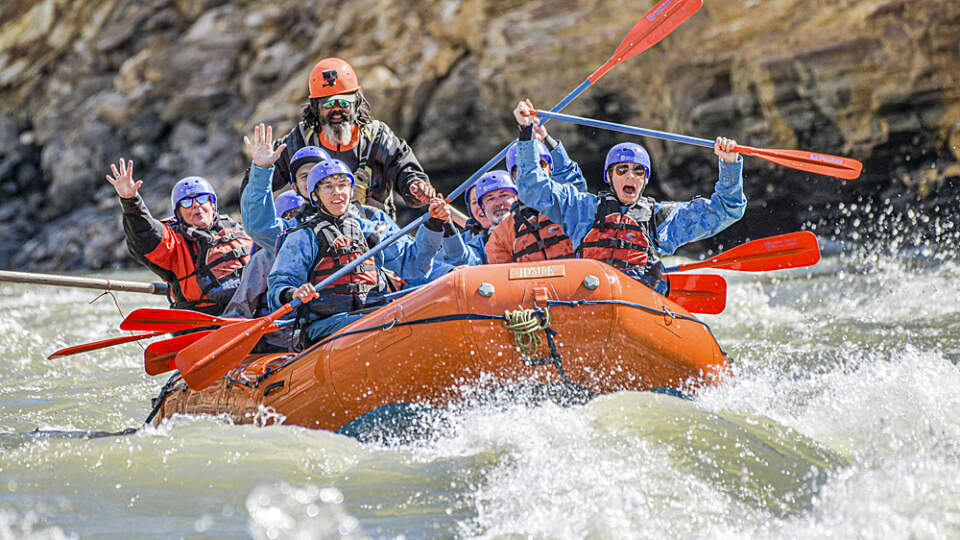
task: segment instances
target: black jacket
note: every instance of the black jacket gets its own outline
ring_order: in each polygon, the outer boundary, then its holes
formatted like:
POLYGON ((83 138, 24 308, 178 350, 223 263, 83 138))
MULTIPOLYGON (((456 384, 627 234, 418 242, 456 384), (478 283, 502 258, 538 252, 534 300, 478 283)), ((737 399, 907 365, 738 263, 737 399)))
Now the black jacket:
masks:
MULTIPOLYGON (((290 160, 297 151, 307 145, 319 146, 328 152, 332 158, 342 161, 353 171, 357 171, 363 163, 371 169, 370 186, 362 203, 384 209, 392 218, 396 217, 392 197, 393 192, 399 193, 409 207, 420 207, 424 205, 410 193, 410 185, 418 180, 430 181, 408 143, 393 133, 385 123, 375 120, 368 126, 361 128, 360 143, 348 150, 342 151, 321 145, 316 133, 301 122, 277 144, 286 143, 286 148, 276 163, 273 178, 273 190, 277 191, 290 183, 290 160)), ((363 181, 357 178, 358 186, 363 181)))

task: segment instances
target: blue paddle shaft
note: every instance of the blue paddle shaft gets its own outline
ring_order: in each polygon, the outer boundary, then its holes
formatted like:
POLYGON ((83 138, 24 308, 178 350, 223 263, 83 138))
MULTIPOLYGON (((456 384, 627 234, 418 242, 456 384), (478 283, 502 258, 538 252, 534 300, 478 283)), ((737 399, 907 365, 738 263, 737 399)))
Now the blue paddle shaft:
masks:
POLYGON ((553 119, 570 123, 636 135, 713 148, 716 142, 710 140, 674 134, 670 133, 603 121, 599 120, 562 114, 551 111, 536 111, 539 117, 545 119, 553 119))
MULTIPOLYGON (((398 239, 429 219, 429 213, 425 213, 418 218, 383 240, 367 252, 338 270, 316 285, 315 289, 322 290, 354 269, 363 262, 381 252, 398 239)), ((448 200, 454 200, 465 192, 478 178, 503 159, 509 149, 515 142, 511 142, 452 192, 448 196, 448 200)), ((557 111, 561 110, 592 85, 588 78, 550 110, 557 111)), ((545 119, 541 124, 547 123, 545 119)))

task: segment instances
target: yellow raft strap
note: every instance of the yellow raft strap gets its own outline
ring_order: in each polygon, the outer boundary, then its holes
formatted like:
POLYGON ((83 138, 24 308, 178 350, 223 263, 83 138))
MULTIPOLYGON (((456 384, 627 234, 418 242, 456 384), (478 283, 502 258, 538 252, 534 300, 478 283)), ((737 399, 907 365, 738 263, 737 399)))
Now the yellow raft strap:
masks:
POLYGON ((535 309, 520 309, 513 311, 505 311, 504 316, 505 320, 503 324, 506 328, 514 333, 515 343, 519 351, 525 356, 532 356, 542 343, 542 338, 537 332, 547 329, 550 325, 550 315, 547 307, 541 310, 535 309), (542 324, 537 311, 544 313, 542 324))

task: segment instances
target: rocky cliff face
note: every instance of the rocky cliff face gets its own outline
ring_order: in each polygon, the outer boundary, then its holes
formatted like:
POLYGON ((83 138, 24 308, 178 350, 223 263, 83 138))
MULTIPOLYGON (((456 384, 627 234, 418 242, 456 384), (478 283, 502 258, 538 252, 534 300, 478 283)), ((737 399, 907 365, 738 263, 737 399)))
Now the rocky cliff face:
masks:
MULTIPOLYGON (((219 0, 7 0, 0 13, 0 268, 103 268, 132 263, 125 253, 114 192, 104 179, 110 163, 122 157, 133 158, 149 204, 158 215, 169 213, 168 188, 180 177, 196 173, 211 180, 228 206, 236 204, 243 168, 242 136, 262 121, 285 133, 296 121, 305 98, 307 73, 318 59, 334 55, 348 59, 357 70, 376 113, 412 144, 425 168, 445 192, 461 182, 516 134, 509 110, 523 96, 548 109, 600 65, 653 2, 472 0, 319 2, 226 2, 219 0)), ((745 167, 750 205, 746 219, 729 231, 730 238, 778 232, 829 214, 828 204, 843 200, 886 198, 930 206, 956 205, 960 172, 960 5, 954 0, 741 0, 710 2, 659 45, 615 68, 567 109, 568 113, 708 138, 726 134, 753 146, 808 149, 858 158, 866 165, 860 181, 848 182, 796 172, 753 159, 745 167)), ((651 194, 676 200, 710 192, 717 165, 709 149, 645 139, 655 162, 651 194)), ((551 127, 598 188, 603 153, 623 135, 556 124, 551 127)))

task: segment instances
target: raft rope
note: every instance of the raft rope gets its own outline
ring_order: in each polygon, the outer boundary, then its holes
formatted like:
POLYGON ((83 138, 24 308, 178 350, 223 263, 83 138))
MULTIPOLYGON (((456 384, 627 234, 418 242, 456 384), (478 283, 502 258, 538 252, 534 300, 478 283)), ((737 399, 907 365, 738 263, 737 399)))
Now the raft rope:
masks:
POLYGON ((505 311, 503 325, 514 334, 514 338, 517 349, 526 357, 532 356, 541 345, 542 339, 537 332, 548 329, 550 325, 550 315, 548 309, 543 310, 537 309, 520 309, 513 311, 505 311))

